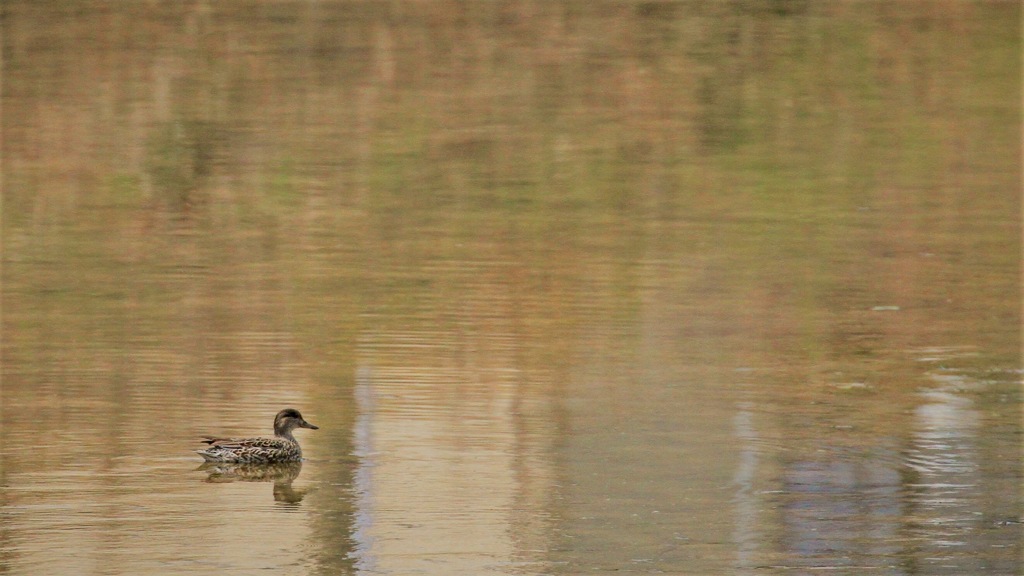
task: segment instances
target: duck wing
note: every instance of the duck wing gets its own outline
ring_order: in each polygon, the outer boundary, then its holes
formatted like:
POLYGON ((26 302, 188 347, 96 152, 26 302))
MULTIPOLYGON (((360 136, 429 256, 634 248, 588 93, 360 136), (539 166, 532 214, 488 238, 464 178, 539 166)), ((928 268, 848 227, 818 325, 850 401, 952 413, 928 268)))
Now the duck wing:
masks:
POLYGON ((248 448, 280 448, 289 444, 289 442, 281 438, 265 438, 261 437, 247 438, 221 438, 209 436, 204 436, 201 441, 213 447, 217 447, 230 450, 248 448))
POLYGON ((208 461, 225 462, 257 463, 277 461, 294 460, 301 458, 301 450, 297 443, 284 438, 264 438, 260 437, 250 438, 227 438, 206 437, 201 441, 210 445, 196 452, 208 461))

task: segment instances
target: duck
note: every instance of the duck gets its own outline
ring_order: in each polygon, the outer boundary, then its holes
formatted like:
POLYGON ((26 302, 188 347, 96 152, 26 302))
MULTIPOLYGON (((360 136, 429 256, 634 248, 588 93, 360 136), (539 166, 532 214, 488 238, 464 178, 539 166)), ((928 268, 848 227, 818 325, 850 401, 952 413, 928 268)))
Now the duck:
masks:
POLYGON ((291 432, 296 428, 307 428, 317 431, 318 427, 306 421, 297 409, 287 408, 277 413, 274 420, 274 437, 226 438, 210 436, 203 436, 202 442, 210 446, 195 451, 208 462, 218 462, 248 464, 262 464, 301 461, 302 457, 301 448, 291 432))

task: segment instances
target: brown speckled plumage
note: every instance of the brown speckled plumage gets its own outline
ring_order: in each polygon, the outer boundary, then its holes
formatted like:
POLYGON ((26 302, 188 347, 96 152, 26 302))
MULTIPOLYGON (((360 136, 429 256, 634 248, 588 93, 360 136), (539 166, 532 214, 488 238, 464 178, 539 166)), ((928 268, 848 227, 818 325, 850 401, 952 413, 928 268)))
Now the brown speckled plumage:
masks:
POLYGON ((215 462, 247 463, 251 464, 293 461, 302 460, 302 450, 291 432, 298 427, 313 429, 319 428, 305 421, 300 413, 294 409, 284 409, 276 415, 274 423, 275 438, 258 437, 250 438, 221 438, 207 436, 201 441, 211 446, 197 451, 206 461, 215 462))

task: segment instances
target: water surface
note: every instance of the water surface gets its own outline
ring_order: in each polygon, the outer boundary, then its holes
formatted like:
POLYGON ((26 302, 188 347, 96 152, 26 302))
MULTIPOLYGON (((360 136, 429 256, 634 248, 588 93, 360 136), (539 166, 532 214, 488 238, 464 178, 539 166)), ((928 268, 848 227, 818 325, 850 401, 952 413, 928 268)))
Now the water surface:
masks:
POLYGON ((579 574, 583 573, 770 574, 1016 574, 1022 572, 1020 286, 1020 7, 1014 2, 842 3, 793 2, 554 3, 104 3, 8 2, 3 12, 2 451, 0 455, 0 571, 10 574, 579 574), (293 405, 321 429, 297 431, 307 459, 299 466, 257 470, 206 466, 192 453, 201 434, 268 434, 276 411, 293 405))

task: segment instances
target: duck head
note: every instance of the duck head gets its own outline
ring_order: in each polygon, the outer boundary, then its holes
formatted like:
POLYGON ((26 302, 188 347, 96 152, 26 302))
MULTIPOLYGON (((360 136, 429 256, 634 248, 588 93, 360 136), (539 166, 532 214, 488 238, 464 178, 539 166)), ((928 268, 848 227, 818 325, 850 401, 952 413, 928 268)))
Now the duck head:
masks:
POLYGON ((288 408, 281 411, 276 415, 274 422, 274 429, 275 435, 289 437, 293 429, 301 427, 316 430, 318 427, 306 421, 297 409, 288 408))

